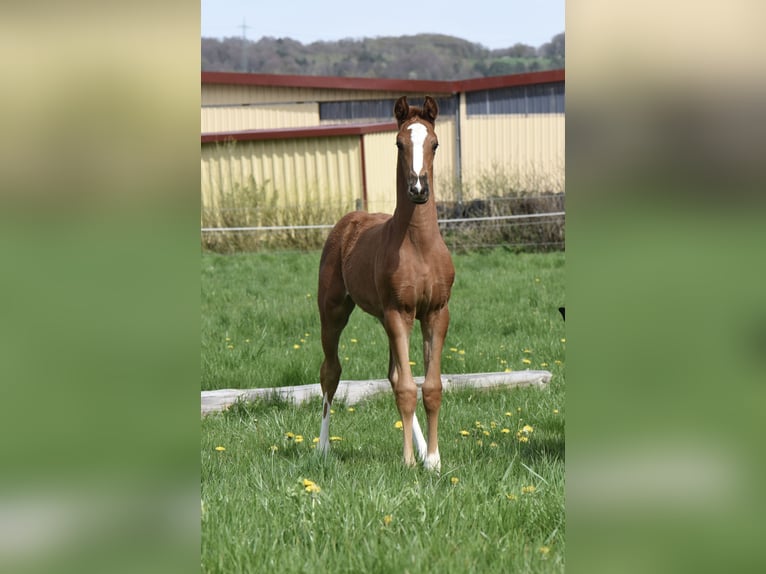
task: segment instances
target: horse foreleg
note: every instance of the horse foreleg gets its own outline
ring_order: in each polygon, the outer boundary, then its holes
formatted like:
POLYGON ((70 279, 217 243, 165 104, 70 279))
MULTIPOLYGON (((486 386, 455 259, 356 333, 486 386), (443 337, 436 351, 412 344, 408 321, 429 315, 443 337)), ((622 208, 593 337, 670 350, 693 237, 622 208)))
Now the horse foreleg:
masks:
MULTIPOLYGON (((412 435, 415 449, 416 449, 419 460, 425 461, 427 453, 427 443, 422 431, 416 414, 413 414, 412 423, 412 435)), ((399 377, 398 376, 398 370, 396 369, 392 351, 389 349, 389 368, 388 377, 394 389, 396 388, 399 377)))
POLYGON ((417 431, 420 435, 420 441, 424 440, 418 424, 413 422, 417 403, 417 387, 414 382, 409 361, 409 340, 413 319, 396 311, 391 311, 384 316, 384 325, 389 339, 390 357, 389 379, 394 393, 396 404, 402 420, 403 436, 403 459, 406 466, 415 466, 415 460, 413 446, 413 427, 417 424, 417 431))
POLYGON ((423 401, 427 416, 427 430, 428 436, 427 453, 424 459, 424 465, 426 469, 440 470, 440 457, 438 443, 438 421, 442 398, 441 370, 440 366, 443 347, 449 323, 449 312, 446 306, 440 310, 433 312, 421 321, 421 328, 423 336, 423 349, 426 374, 422 389, 423 401))

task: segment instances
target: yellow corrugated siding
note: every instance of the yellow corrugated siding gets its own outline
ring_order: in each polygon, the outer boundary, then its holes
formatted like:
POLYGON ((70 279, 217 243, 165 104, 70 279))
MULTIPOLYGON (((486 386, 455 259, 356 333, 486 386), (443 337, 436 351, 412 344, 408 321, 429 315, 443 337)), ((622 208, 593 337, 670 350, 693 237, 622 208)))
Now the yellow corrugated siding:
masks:
POLYGON ((464 116, 461 122, 462 160, 462 178, 464 185, 471 186, 476 180, 496 167, 523 187, 537 191, 564 191, 564 136, 565 122, 563 114, 531 114, 527 116, 515 115, 464 116), (550 189, 540 189, 541 185, 550 189))
POLYGON ((327 213, 332 217, 331 224, 337 215, 353 209, 362 196, 360 141, 358 136, 242 142, 224 144, 206 144, 202 146, 202 204, 203 214, 222 205, 222 194, 238 188, 247 190, 251 200, 256 194, 253 188, 262 191, 261 204, 289 210, 295 208, 320 214, 327 213))
MULTIPOLYGON (((303 208, 316 206, 320 213, 340 213, 353 209, 362 196, 361 136, 347 136, 202 145, 202 201, 204 210, 220 203, 222 191, 253 185, 263 190, 265 200, 282 207, 299 206, 303 208)), ((564 115, 510 115, 466 116, 465 93, 461 97, 461 169, 464 197, 469 198, 478 187, 477 182, 496 171, 512 179, 519 188, 534 191, 564 191, 564 115)), ((320 101, 395 98, 403 93, 356 90, 202 84, 202 101, 202 111, 202 133, 260 129, 318 126, 320 101)), ((393 131, 364 135, 366 186, 369 210, 392 213, 395 205, 395 173, 396 151, 393 131)), ((440 201, 454 200, 457 150, 454 118, 438 118, 436 129, 440 142, 434 169, 436 198, 440 201)), ((413 102, 423 95, 411 93, 413 102)))
POLYGON ((274 105, 203 107, 201 111, 201 133, 215 133, 256 129, 271 129, 314 126, 319 125, 319 112, 317 103, 290 104, 274 105))
POLYGON ((396 203, 396 172, 397 150, 395 145, 396 131, 364 135, 365 159, 365 171, 367 186, 367 210, 371 212, 382 212, 392 214, 396 203))

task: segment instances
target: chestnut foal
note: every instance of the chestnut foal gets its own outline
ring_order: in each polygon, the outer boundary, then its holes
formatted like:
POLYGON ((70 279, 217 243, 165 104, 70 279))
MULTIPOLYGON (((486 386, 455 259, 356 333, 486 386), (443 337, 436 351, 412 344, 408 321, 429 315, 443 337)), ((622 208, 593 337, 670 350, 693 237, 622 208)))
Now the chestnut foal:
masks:
POLYGON ((403 425, 403 460, 408 467, 415 464, 413 440, 425 468, 439 471, 438 419, 442 396, 440 361, 449 321, 448 303, 454 278, 454 269, 450 254, 439 231, 433 187, 433 159, 439 142, 433 128, 439 107, 434 99, 426 95, 423 107, 409 106, 404 95, 396 101, 393 112, 398 124, 396 143, 398 154, 396 174, 397 188, 396 207, 393 216, 380 213, 352 212, 340 219, 328 236, 322 253, 319 271, 318 298, 324 359, 319 373, 323 395, 322 419, 318 451, 325 454, 329 448, 329 411, 341 376, 341 367, 338 355, 339 338, 355 306, 378 318, 385 329, 389 342, 389 378, 403 425), (427 417, 427 443, 415 414, 418 390, 412 375, 409 356, 410 335, 415 319, 419 319, 422 331, 425 379, 422 385, 422 395, 427 417))

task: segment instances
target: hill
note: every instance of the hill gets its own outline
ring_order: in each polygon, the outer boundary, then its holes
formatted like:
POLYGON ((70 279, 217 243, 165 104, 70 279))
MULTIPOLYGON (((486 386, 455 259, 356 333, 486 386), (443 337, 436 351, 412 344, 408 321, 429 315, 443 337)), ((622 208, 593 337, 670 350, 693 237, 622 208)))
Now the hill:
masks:
POLYGON ((456 37, 436 34, 420 34, 408 36, 347 39, 331 42, 316 42, 305 45, 289 38, 263 37, 256 41, 233 37, 221 39, 201 38, 202 71, 217 71, 353 77, 395 78, 445 81, 537 71, 564 67, 565 51, 565 36, 563 32, 538 48, 519 43, 508 48, 492 50, 456 37))

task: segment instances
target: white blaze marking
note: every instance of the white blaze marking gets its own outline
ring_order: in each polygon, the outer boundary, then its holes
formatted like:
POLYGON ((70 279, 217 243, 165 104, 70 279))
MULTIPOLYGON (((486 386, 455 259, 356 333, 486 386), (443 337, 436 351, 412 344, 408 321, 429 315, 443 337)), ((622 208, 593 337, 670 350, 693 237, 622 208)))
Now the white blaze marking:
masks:
MULTIPOLYGON (((413 170, 417 176, 420 176, 423 166, 423 149, 428 132, 426 127, 422 124, 418 123, 414 123, 409 126, 410 136, 413 146, 413 151, 412 164, 413 170)), ((421 185, 419 177, 416 186, 419 192, 421 189, 421 185)))

